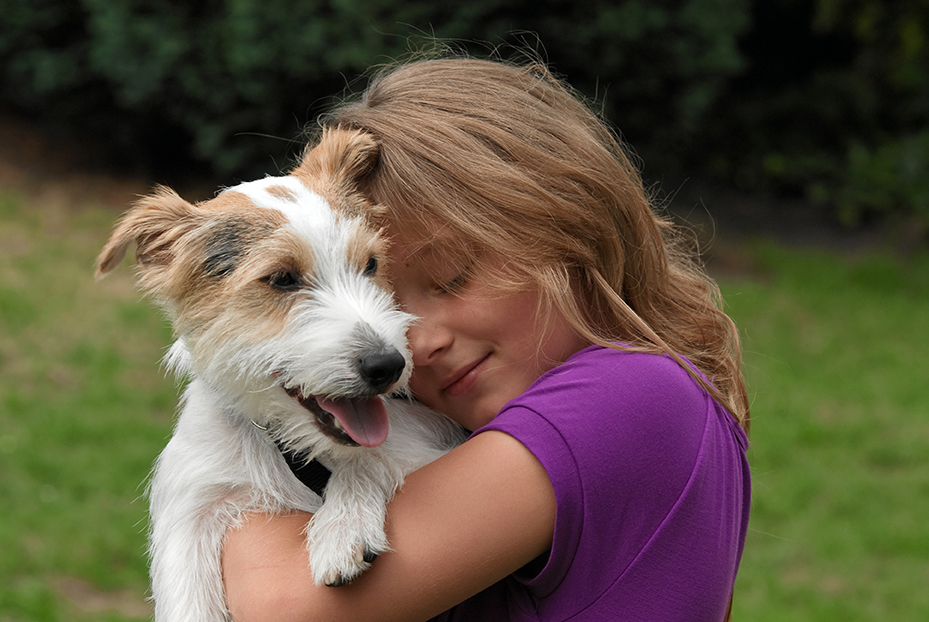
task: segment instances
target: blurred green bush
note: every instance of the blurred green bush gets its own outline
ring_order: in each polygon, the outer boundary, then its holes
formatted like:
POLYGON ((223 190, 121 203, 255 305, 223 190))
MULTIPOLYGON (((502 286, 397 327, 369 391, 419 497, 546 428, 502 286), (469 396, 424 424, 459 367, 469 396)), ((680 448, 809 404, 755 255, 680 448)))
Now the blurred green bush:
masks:
POLYGON ((929 175, 929 3, 924 0, 613 0, 471 0, 467 1, 391 0, 5 0, 0 21, 0 102, 63 130, 99 138, 131 164, 162 170, 167 166, 208 165, 215 174, 241 176, 267 172, 269 155, 291 157, 300 143, 272 143, 270 137, 299 140, 300 131, 345 92, 363 88, 360 77, 372 65, 404 57, 436 38, 481 55, 500 45, 532 49, 598 105, 647 163, 646 177, 707 176, 751 191, 807 196, 850 226, 892 216, 928 225, 926 179, 929 175))
POLYGON ((829 208, 840 221, 852 226, 888 217, 920 226, 924 236, 929 223, 929 2, 923 0, 753 0, 751 28, 741 41, 747 70, 729 82, 710 116, 717 120, 705 125, 701 143, 712 145, 707 172, 751 190, 803 195, 829 208))
POLYGON ((411 45, 424 44, 432 37, 468 41, 462 46, 486 54, 491 46, 507 43, 538 48, 578 89, 605 100, 609 114, 636 143, 677 140, 682 133, 692 134, 726 78, 741 68, 736 36, 747 24, 746 0, 664 0, 660 1, 566 0, 470 0, 466 2, 371 0, 90 0, 6 0, 0 21, 0 101, 65 126, 81 129, 117 142, 125 152, 141 149, 136 157, 171 158, 162 150, 190 148, 194 155, 224 173, 267 160, 266 144, 236 135, 245 132, 292 138, 353 80, 371 65, 406 56, 411 45))

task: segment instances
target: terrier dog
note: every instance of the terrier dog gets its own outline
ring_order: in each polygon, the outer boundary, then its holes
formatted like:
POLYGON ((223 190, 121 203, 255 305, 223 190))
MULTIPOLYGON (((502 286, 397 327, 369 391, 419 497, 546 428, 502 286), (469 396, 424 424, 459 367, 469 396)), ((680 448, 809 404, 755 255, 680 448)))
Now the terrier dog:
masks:
POLYGON ((394 304, 382 264, 387 241, 368 219, 375 208, 358 191, 357 182, 377 158, 377 144, 366 133, 330 129, 290 174, 236 185, 205 202, 191 205, 166 187, 139 201, 119 221, 97 261, 98 279, 114 269, 134 241, 140 284, 170 316, 177 339, 165 358, 170 369, 190 377, 173 437, 158 458, 149 487, 151 579, 156 621, 222 621, 228 618, 221 574, 223 535, 248 512, 281 513, 296 509, 315 513, 306 530, 309 562, 317 584, 338 585, 356 579, 388 545, 384 530, 386 505, 407 473, 439 457, 464 439, 461 428, 446 418, 409 400, 383 397, 404 387, 412 367, 405 334, 411 318, 394 304), (332 473, 321 496, 299 481, 297 474, 306 469, 332 473))

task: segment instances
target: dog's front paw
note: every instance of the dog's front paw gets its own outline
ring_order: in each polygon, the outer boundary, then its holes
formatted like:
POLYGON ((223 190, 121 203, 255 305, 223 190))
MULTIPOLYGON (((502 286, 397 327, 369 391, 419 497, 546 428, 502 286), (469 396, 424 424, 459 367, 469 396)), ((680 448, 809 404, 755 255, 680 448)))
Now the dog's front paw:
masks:
POLYGON ((366 533, 364 527, 358 524, 352 525, 344 523, 326 526, 325 521, 317 521, 322 509, 310 524, 308 531, 309 560, 316 585, 339 586, 352 582, 368 569, 373 561, 388 548, 385 536, 381 528, 373 529, 366 533))
POLYGON ((310 564, 316 584, 336 587, 344 585, 357 579, 371 564, 384 549, 379 547, 375 548, 363 543, 350 544, 344 543, 328 542, 324 540, 315 540, 311 545, 309 552, 310 564))
POLYGON ((380 553, 363 548, 355 551, 351 560, 346 559, 338 560, 314 560, 311 553, 311 566, 314 572, 314 579, 317 585, 324 584, 331 587, 338 587, 352 582, 368 569, 380 553))

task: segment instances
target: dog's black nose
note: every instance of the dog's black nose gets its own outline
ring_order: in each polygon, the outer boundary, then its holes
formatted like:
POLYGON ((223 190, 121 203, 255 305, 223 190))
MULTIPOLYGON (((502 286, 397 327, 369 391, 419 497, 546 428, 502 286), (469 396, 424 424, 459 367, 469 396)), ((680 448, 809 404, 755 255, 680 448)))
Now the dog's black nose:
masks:
POLYGON ((358 370, 362 379, 377 393, 381 393, 385 391, 399 379, 403 372, 405 365, 405 360, 402 354, 394 348, 371 351, 364 354, 358 359, 358 370))

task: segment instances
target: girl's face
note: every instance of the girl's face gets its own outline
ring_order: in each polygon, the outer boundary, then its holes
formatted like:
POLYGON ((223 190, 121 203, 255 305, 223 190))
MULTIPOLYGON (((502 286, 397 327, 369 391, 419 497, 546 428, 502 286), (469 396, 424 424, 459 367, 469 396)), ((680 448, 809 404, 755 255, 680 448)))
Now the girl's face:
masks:
POLYGON ((468 271, 458 273, 436 248, 413 251, 410 245, 397 241, 391 247, 390 262, 396 294, 404 310, 418 317, 408 332, 414 367, 410 388, 420 401, 445 414, 472 431, 490 422, 507 402, 522 393, 543 373, 565 361, 570 355, 588 345, 559 313, 553 310, 544 317, 536 317, 541 293, 537 288, 503 295, 489 286, 488 276, 468 271))

